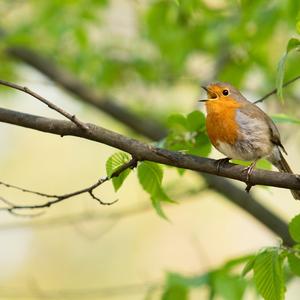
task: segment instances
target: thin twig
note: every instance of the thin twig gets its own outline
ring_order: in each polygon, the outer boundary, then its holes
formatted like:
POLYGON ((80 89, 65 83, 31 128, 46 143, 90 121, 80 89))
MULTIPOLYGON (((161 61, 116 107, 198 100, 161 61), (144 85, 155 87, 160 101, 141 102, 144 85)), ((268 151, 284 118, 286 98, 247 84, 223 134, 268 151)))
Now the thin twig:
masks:
MULTIPOLYGON (((276 88, 274 89, 265 95, 261 98, 255 101, 254 104, 256 104, 264 101, 264 100, 272 95, 277 93, 278 89, 276 88)), ((282 85, 283 88, 296 81, 299 79, 300 79, 300 75, 299 75, 294 78, 286 82, 282 85)))
POLYGON ((23 92, 28 94, 32 96, 45 104, 50 108, 61 114, 74 123, 80 128, 85 130, 89 129, 87 125, 79 120, 76 116, 69 113, 51 102, 28 88, 23 86, 3 80, 0 79, 0 84, 23 92))
MULTIPOLYGON (((0 230, 8 230, 22 228, 34 228, 38 230, 42 230, 44 229, 49 230, 64 226, 73 225, 79 224, 87 222, 99 222, 114 221, 118 222, 125 218, 147 212, 153 208, 149 202, 141 204, 117 211, 111 211, 107 213, 91 211, 85 211, 81 213, 60 215, 61 216, 45 219, 45 218, 32 221, 29 221, 0 223, 0 230)), ((190 189, 178 192, 177 191, 174 195, 171 193, 170 197, 177 200, 183 196, 185 200, 180 204, 185 204, 198 199, 194 197, 186 197, 186 195, 193 196, 197 194, 198 195, 208 190, 210 188, 205 185, 198 189, 190 189)), ((169 201, 162 203, 163 207, 170 205, 169 201)))
POLYGON ((35 194, 36 195, 49 198, 55 198, 60 197, 57 195, 47 194, 31 190, 27 189, 14 185, 6 183, 2 181, 0 181, 0 185, 2 185, 8 188, 10 188, 21 191, 25 193, 35 194))
POLYGON ((47 194, 31 190, 26 189, 13 185, 8 184, 3 182, 0 183, 5 186, 11 188, 24 192, 44 197, 48 198, 52 198, 54 199, 40 204, 24 205, 17 205, 5 199, 0 197, 0 201, 4 202, 8 207, 1 207, 0 211, 7 211, 13 214, 16 214, 16 210, 25 210, 46 208, 65 200, 82 194, 87 193, 94 199, 98 201, 102 205, 111 205, 117 202, 117 199, 111 202, 104 202, 94 194, 94 190, 104 183, 110 180, 111 178, 119 176, 122 172, 130 168, 131 169, 135 168, 137 164, 137 158, 132 158, 131 160, 125 163, 121 166, 109 177, 108 176, 101 178, 94 184, 86 188, 78 190, 77 191, 61 195, 55 195, 47 194))

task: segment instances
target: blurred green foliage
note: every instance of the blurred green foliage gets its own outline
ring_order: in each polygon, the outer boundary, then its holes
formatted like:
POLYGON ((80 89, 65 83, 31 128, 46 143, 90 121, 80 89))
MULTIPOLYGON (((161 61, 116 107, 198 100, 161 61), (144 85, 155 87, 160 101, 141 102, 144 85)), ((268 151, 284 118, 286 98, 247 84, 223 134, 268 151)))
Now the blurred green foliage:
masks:
POLYGON ((207 157, 211 151, 211 146, 210 142, 206 133, 205 124, 205 117, 203 113, 199 111, 194 111, 185 116, 182 114, 173 114, 169 116, 167 122, 169 129, 169 134, 165 139, 163 143, 164 148, 171 150, 178 151, 182 151, 186 153, 196 155, 203 156, 207 157))
MULTIPOLYGON (((108 91, 120 89, 130 82, 148 87, 153 85, 171 87, 179 83, 185 78, 189 78, 189 82, 196 84, 200 81, 217 80, 228 81, 240 88, 247 84, 249 77, 260 75, 260 89, 265 92, 275 85, 276 77, 279 96, 283 96, 281 86, 285 78, 291 78, 299 74, 300 66, 299 53, 291 50, 299 50, 299 39, 295 36, 300 33, 300 1, 296 0, 253 1, 249 0, 206 1, 200 0, 167 0, 147 1, 142 5, 139 0, 132 3, 136 24, 130 35, 118 34, 118 24, 110 24, 108 15, 113 1, 103 0, 86 0, 46 1, 30 0, 28 1, 3 1, 0 5, 0 26, 4 33, 0 41, 0 55, 1 61, 0 76, 7 79, 16 76, 18 66, 13 59, 5 55, 6 48, 13 46, 22 46, 31 48, 43 55, 50 57, 91 86, 108 91), (199 73, 191 70, 190 66, 197 65, 196 58, 200 58, 203 63, 212 64, 212 71, 198 66, 199 73)), ((254 282, 259 293, 267 300, 283 300, 285 288, 283 269, 286 259, 293 275, 300 276, 300 247, 297 243, 293 248, 275 247, 265 249, 254 256, 238 258, 207 274, 190 277, 173 273, 168 274, 162 296, 162 300, 189 299, 190 289, 205 287, 209 289, 211 299, 218 297, 227 300, 243 299, 246 289, 253 286, 253 281, 247 277, 241 277, 235 269, 249 261, 244 270, 244 275, 254 269, 254 282)), ((173 114, 167 120, 169 135, 159 144, 163 147, 196 155, 208 156, 212 148, 205 132, 205 116, 201 113, 196 111, 187 115, 173 114)), ((138 165, 137 174, 140 184, 150 196, 153 205, 159 215, 166 218, 161 206, 161 202, 172 202, 162 187, 163 169, 160 165, 148 162, 143 162, 138 165)), ((129 160, 128 154, 116 153, 106 163, 108 177, 123 163, 129 160)), ((300 222, 299 215, 290 224, 290 232, 295 242, 299 243, 300 222)), ((128 170, 112 180, 115 190, 119 189, 130 172, 128 170)), ((282 114, 274 116, 275 121, 299 123, 298 119, 282 114)))
MULTIPOLYGON (((148 83, 173 84, 187 75, 196 81, 201 80, 205 81, 212 77, 225 81, 229 81, 241 88, 253 70, 258 70, 264 78, 263 85, 274 86, 276 75, 276 65, 291 35, 296 33, 299 22, 300 1, 291 0, 253 1, 246 0, 236 1, 232 0, 222 1, 218 4, 197 0, 181 1, 157 0, 141 6, 138 1, 134 4, 138 25, 133 38, 115 36, 105 32, 103 25, 107 23, 106 14, 111 3, 107 0, 53 1, 40 1, 33 0, 16 4, 12 0, 4 4, 0 12, 2 28, 7 34, 1 43, 5 45, 23 45, 33 48, 46 55, 50 56, 83 79, 89 84, 108 89, 115 86, 121 86, 126 82, 137 78, 148 83), (189 72, 188 65, 193 54, 211 59, 214 63, 214 73, 200 78, 189 72)), ((298 73, 300 61, 295 55, 291 55, 285 77, 289 78, 298 73)))

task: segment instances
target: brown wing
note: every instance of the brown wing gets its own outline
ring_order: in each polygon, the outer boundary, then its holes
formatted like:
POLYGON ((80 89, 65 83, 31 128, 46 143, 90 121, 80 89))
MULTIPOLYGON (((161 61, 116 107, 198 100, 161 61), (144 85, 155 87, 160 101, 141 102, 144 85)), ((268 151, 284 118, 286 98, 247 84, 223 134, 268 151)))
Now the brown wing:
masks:
POLYGON ((268 123, 270 130, 271 135, 271 139, 272 143, 279 146, 287 156, 287 153, 284 147, 281 142, 280 138, 280 134, 276 126, 270 117, 265 114, 266 118, 266 120, 268 123))
POLYGON ((269 127, 270 131, 270 139, 273 144, 279 146, 287 156, 287 153, 284 147, 281 142, 280 138, 280 134, 276 126, 270 117, 262 110, 257 106, 251 102, 247 101, 247 104, 244 104, 243 109, 243 113, 244 113, 252 117, 252 118, 256 118, 258 114, 259 115, 262 115, 267 123, 269 127))

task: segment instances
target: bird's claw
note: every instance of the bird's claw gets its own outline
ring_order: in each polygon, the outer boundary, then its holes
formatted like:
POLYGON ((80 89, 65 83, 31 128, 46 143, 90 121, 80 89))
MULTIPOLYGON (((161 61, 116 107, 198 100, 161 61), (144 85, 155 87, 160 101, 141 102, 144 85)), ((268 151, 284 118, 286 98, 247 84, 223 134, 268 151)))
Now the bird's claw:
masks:
POLYGON ((242 170, 243 173, 246 172, 246 183, 247 185, 245 190, 248 194, 249 193, 251 188, 252 188, 253 184, 250 183, 251 175, 252 174, 256 164, 256 162, 255 160, 252 164, 242 170))

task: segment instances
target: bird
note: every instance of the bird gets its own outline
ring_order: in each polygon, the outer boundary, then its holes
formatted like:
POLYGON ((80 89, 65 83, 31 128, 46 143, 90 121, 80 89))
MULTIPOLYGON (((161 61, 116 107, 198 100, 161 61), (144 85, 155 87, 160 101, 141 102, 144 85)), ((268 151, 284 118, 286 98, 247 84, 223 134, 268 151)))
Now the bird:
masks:
MULTIPOLYGON (((206 120, 206 126, 208 137, 215 148, 227 157, 219 160, 218 161, 217 170, 224 163, 234 159, 253 162, 248 167, 244 169, 247 173, 247 183, 249 184, 251 175, 256 164, 259 159, 265 158, 281 172, 293 173, 282 153, 288 154, 281 142, 279 131, 270 117, 262 110, 257 106, 246 99, 239 90, 229 83, 221 82, 215 82, 202 87, 207 93, 207 99, 198 101, 205 103, 207 113, 206 120)), ((300 200, 300 190, 290 190, 295 199, 300 200)), ((246 189, 252 185, 247 185, 246 189)))

